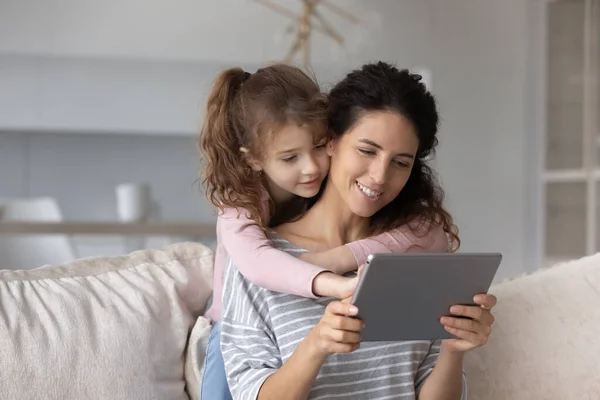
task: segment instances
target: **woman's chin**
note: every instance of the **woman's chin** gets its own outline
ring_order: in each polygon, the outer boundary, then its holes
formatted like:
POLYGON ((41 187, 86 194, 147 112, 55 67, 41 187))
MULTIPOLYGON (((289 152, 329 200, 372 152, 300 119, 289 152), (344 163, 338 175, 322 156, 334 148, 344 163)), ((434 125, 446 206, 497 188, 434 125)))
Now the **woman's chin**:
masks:
POLYGON ((371 204, 370 208, 368 205, 360 204, 353 204, 350 208, 351 212, 357 216, 364 218, 369 218, 373 216, 378 210, 379 209, 375 209, 371 204))
POLYGON ((368 218, 372 217, 375 213, 381 209, 381 199, 376 199, 370 198, 361 192, 356 190, 351 194, 350 207, 351 211, 356 215, 364 218, 368 218))

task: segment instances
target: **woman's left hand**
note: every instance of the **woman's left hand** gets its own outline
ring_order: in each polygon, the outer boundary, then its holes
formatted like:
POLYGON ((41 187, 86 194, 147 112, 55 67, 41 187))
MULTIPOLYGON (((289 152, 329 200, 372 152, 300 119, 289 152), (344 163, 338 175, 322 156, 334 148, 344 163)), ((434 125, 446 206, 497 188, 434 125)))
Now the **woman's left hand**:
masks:
POLYGON ((443 341, 443 345, 449 350, 455 352, 464 352, 485 345, 492 331, 491 327, 494 322, 494 318, 490 311, 497 304, 497 299, 494 295, 488 294, 479 294, 474 297, 474 301, 478 306, 453 305, 449 311, 454 315, 467 318, 442 317, 440 321, 444 326, 447 331, 456 337, 456 339, 448 339, 443 341))

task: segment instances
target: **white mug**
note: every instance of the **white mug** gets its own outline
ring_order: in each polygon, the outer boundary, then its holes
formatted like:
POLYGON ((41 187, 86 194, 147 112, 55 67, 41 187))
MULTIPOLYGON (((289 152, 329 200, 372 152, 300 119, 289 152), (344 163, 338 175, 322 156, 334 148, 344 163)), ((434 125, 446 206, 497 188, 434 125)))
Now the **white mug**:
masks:
POLYGON ((151 200, 150 185, 143 183, 126 183, 116 186, 117 208, 118 219, 122 222, 141 222, 147 220, 150 213, 151 200))

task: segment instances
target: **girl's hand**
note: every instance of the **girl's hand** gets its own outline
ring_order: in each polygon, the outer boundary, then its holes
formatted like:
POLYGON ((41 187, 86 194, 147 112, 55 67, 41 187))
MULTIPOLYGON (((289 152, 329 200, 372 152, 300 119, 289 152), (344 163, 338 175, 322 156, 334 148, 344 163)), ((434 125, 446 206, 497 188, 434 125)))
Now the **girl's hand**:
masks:
POLYGON ((456 337, 456 339, 448 339, 443 341, 444 347, 453 352, 464 352, 485 345, 492 331, 491 327, 494 322, 494 318, 490 311, 497 303, 497 299, 494 295, 488 294, 479 294, 474 297, 474 302, 479 306, 471 306, 455 305, 450 308, 450 312, 454 315, 467 318, 442 317, 440 321, 444 326, 447 331, 456 337))
POLYGON ((364 264, 359 267, 356 277, 344 277, 345 281, 341 282, 339 286, 339 292, 336 298, 344 299, 352 297, 357 287, 359 280, 364 269, 365 265, 364 264))
POLYGON ((323 316, 317 325, 316 324, 307 337, 307 341, 313 350, 320 356, 325 357, 335 353, 349 353, 358 349, 360 345, 360 333, 364 326, 363 322, 360 319, 352 318, 358 314, 358 309, 349 302, 349 298, 342 301, 332 301, 327 307, 323 316))
POLYGON ((317 275, 314 279, 312 288, 313 294, 319 296, 332 297, 340 299, 345 299, 351 297, 354 293, 361 275, 364 265, 358 269, 358 276, 352 277, 341 276, 330 272, 324 272, 317 275))

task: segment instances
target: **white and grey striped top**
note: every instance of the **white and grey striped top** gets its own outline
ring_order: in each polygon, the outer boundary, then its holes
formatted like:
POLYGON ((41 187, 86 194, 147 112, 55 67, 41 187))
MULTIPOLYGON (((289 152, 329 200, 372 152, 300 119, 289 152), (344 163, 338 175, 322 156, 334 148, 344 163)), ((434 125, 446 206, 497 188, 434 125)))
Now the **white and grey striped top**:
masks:
MULTIPOLYGON (((224 283, 221 335, 221 347, 226 369, 228 381, 234 400, 255 400, 264 381, 284 363, 323 315, 326 305, 333 299, 325 298, 316 300, 272 292, 253 284, 242 275, 232 263, 228 261, 224 283)), ((381 400, 386 399, 415 399, 419 389, 434 367, 440 348, 440 342, 420 341, 404 342, 362 342, 360 349, 352 353, 331 355, 322 367, 308 398, 312 400, 334 399, 338 400, 357 399, 381 400)), ((274 246, 289 253, 298 254, 305 251, 296 247, 272 233, 274 246)), ((463 378, 463 399, 466 399, 465 383, 463 378)))

